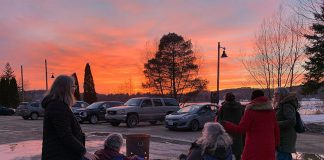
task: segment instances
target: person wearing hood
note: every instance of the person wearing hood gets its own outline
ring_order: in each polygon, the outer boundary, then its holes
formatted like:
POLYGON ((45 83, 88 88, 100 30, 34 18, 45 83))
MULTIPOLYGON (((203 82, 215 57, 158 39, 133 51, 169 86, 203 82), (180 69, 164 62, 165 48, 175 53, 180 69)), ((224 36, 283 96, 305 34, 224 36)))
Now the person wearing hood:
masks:
POLYGON ((85 144, 85 135, 82 131, 80 126, 77 120, 71 110, 71 107, 74 103, 74 98, 73 94, 75 91, 76 86, 74 85, 74 81, 72 77, 64 75, 59 75, 55 80, 49 91, 46 95, 42 102, 42 106, 45 110, 43 125, 43 133, 42 154, 41 156, 43 160, 79 160, 84 159, 95 160, 96 156, 86 151, 85 144))
POLYGON ((204 160, 208 159, 213 160, 232 160, 233 156, 231 147, 232 141, 231 137, 227 134, 223 127, 218 123, 213 122, 209 122, 204 125, 204 128, 201 137, 200 137, 192 144, 188 155, 185 159, 188 160, 204 160))
MULTIPOLYGON (((235 101, 235 95, 231 93, 226 93, 225 98, 224 97, 225 101, 222 104, 222 106, 218 114, 218 122, 227 121, 231 122, 238 125, 243 115, 244 111, 243 107, 242 106, 239 102, 235 101)), ((236 160, 240 160, 243 148, 243 141, 242 134, 240 133, 229 133, 233 140, 232 149, 235 156, 236 160)))
POLYGON ((296 95, 292 93, 289 93, 288 89, 282 88, 277 88, 274 93, 274 98, 273 105, 276 111, 276 115, 278 123, 279 123, 280 131, 280 144, 277 151, 277 159, 280 160, 292 160, 292 156, 291 153, 295 153, 296 151, 295 145, 296 143, 297 136, 295 128, 294 128, 296 124, 296 111, 299 105, 298 106, 298 101, 296 95))
POLYGON ((264 92, 260 90, 253 90, 251 98, 251 102, 246 106, 244 114, 238 126, 237 125, 228 121, 223 121, 223 125, 228 132, 233 133, 241 133, 246 135, 244 150, 243 148, 242 160, 275 160, 275 152, 276 148, 279 144, 279 128, 278 124, 276 120, 275 112, 272 107, 267 97, 264 96, 264 92))

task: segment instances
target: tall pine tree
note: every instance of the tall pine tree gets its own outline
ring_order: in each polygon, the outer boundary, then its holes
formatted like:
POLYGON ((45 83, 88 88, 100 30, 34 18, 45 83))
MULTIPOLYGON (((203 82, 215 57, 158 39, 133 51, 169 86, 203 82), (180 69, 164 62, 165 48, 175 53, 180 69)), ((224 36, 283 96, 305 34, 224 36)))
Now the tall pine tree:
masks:
POLYGON ((95 87, 92 74, 91 71, 89 63, 87 63, 85 68, 84 83, 84 101, 90 104, 97 101, 96 90, 95 92, 95 87))
POLYGON ((74 93, 74 95, 76 99, 77 100, 81 100, 80 95, 79 84, 78 80, 77 75, 76 73, 73 73, 72 76, 74 78, 76 89, 74 93))
POLYGON ((324 85, 324 3, 322 3, 321 9, 321 13, 314 13, 314 15, 316 22, 312 24, 313 25, 309 28, 313 31, 313 34, 307 35, 304 36, 310 41, 310 45, 306 47, 306 53, 309 58, 309 60, 305 62, 305 63, 304 67, 307 72, 305 75, 305 80, 303 89, 304 93, 316 93, 319 88, 324 85))
POLYGON ((8 93, 9 87, 9 80, 6 78, 2 77, 0 81, 0 105, 4 106, 9 107, 8 99, 9 95, 8 93))
POLYGON ((8 105, 11 107, 16 108, 19 104, 20 100, 19 99, 19 95, 18 91, 17 82, 14 76, 13 78, 11 78, 9 82, 8 95, 9 95, 8 98, 8 105))
POLYGON ((9 79, 13 78, 14 76, 15 78, 14 72, 9 63, 7 62, 3 71, 3 73, 2 77, 9 79))

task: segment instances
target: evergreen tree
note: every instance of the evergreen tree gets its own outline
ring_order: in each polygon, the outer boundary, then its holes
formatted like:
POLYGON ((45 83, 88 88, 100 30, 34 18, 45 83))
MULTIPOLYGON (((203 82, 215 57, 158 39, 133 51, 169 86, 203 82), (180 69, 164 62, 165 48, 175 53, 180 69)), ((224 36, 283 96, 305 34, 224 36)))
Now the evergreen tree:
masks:
POLYGON ((2 77, 0 81, 0 105, 2 105, 8 107, 9 105, 8 101, 9 93, 8 95, 9 85, 9 80, 6 78, 2 77))
POLYGON ((87 63, 85 68, 84 83, 83 88, 84 86, 84 98, 83 96, 84 101, 90 104, 97 101, 96 90, 95 92, 95 87, 92 74, 91 71, 89 63, 87 63))
POLYGON ((11 78, 9 82, 8 93, 8 106, 15 108, 18 106, 20 101, 19 100, 19 95, 18 91, 17 82, 15 78, 13 78, 15 77, 11 78))
POLYGON ((74 77, 76 89, 74 93, 74 95, 76 99, 77 100, 81 100, 80 95, 79 86, 78 77, 77 79, 77 75, 78 74, 74 73, 72 75, 73 79, 74 77))
POLYGON ((3 73, 2 77, 9 79, 10 79, 14 77, 15 77, 14 72, 11 67, 9 63, 7 62, 3 71, 3 73))
POLYGON ((177 99, 181 101, 183 94, 187 92, 193 92, 197 93, 202 90, 206 88, 208 81, 198 77, 199 67, 196 63, 196 58, 193 50, 192 49, 192 44, 190 40, 186 40, 181 36, 174 33, 170 33, 163 36, 160 40, 159 48, 156 52, 154 57, 148 60, 148 62, 144 64, 144 74, 147 81, 143 85, 144 88, 149 88, 162 95, 168 94, 172 97, 177 99))
POLYGON ((324 85, 324 31, 324 3, 322 3, 321 9, 321 13, 314 13, 314 15, 316 22, 312 24, 313 25, 309 28, 313 31, 313 34, 307 35, 304 36, 310 41, 310 45, 306 47, 306 53, 309 58, 309 60, 305 62, 304 68, 308 72, 305 74, 305 78, 306 82, 304 82, 304 92, 307 93, 316 93, 319 88, 324 85))

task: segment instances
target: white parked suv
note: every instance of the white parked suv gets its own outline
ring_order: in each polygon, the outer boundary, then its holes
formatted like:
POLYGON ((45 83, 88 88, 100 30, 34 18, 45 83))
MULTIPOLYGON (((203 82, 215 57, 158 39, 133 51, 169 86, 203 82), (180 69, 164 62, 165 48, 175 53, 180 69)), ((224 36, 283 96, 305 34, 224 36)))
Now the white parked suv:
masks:
POLYGON ((147 121, 151 123, 152 124, 156 124, 158 120, 159 121, 164 121, 166 115, 179 110, 179 103, 173 98, 155 98, 146 97, 142 97, 138 98, 134 98, 130 99, 122 106, 121 106, 110 108, 109 107, 106 111, 105 117, 108 122, 110 122, 111 125, 115 126, 119 126, 119 124, 123 122, 124 124, 125 122, 128 127, 134 127, 140 122, 147 121))

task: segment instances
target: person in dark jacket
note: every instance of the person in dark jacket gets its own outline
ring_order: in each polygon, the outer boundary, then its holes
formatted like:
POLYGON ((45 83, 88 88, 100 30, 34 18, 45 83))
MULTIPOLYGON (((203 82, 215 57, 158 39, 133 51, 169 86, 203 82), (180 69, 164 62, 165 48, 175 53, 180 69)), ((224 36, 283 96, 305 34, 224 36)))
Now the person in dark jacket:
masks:
MULTIPOLYGON (((241 104, 240 103, 235 101, 235 95, 234 95, 231 93, 226 93, 225 97, 225 101, 222 104, 221 110, 219 111, 218 116, 218 122, 220 122, 220 123, 225 120, 233 123, 238 125, 239 124, 244 112, 244 110, 241 104)), ((240 160, 243 148, 243 141, 242 134, 238 133, 229 133, 233 140, 232 149, 235 156, 236 160, 240 160)))
POLYGON ((95 155, 97 155, 97 160, 139 160, 142 159, 136 156, 128 157, 127 157, 119 152, 123 144, 123 139, 121 134, 117 133, 112 133, 108 135, 104 143, 104 148, 99 150, 95 152, 95 155))
POLYGON ((71 77, 63 75, 59 75, 55 80, 51 88, 45 97, 42 102, 42 107, 45 108, 45 114, 43 124, 43 132, 42 155, 42 160, 80 160, 85 158, 91 160, 95 160, 96 157, 92 154, 86 151, 85 144, 85 136, 81 129, 80 125, 72 112, 70 107, 74 104, 74 99, 73 94, 75 90, 74 81, 71 77))
POLYGON ((279 128, 278 124, 276 120, 275 112, 272 107, 267 97, 265 97, 263 91, 259 90, 252 91, 251 102, 247 106, 239 125, 227 121, 223 121, 223 124, 227 132, 241 133, 246 134, 244 150, 243 148, 242 160, 275 160, 275 150, 279 143, 279 128))
MULTIPOLYGON (((208 159, 213 160, 232 160, 233 156, 232 151, 231 147, 232 141, 231 137, 227 134, 223 127, 218 123, 213 122, 209 122, 204 125, 204 128, 201 137, 198 138, 191 146, 188 156, 186 156, 186 160, 204 160, 208 159)), ((182 157, 178 157, 183 159, 184 159, 183 155, 182 157)))
POLYGON ((296 143, 297 136, 295 128, 294 128, 296 124, 296 111, 298 107, 298 101, 296 95, 292 93, 289 93, 288 89, 282 88, 277 88, 274 93, 274 100, 273 105, 276 111, 276 115, 278 123, 279 123, 280 131, 280 144, 277 151, 277 160, 292 160, 292 156, 291 153, 295 153, 296 151, 295 145, 296 143))

